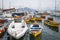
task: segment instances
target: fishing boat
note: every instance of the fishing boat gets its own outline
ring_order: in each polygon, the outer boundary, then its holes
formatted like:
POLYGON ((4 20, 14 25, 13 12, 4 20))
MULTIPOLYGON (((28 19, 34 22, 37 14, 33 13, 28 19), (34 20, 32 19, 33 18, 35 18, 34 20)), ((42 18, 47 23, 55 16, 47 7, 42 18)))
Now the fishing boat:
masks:
POLYGON ((49 15, 54 16, 57 14, 54 12, 52 12, 52 14, 49 15))
POLYGON ((46 16, 45 20, 52 20, 53 21, 54 20, 53 17, 52 18, 49 14, 48 16, 46 16))
POLYGON ((59 27, 60 23, 57 22, 52 20, 44 20, 44 24, 50 28, 52 30, 56 32, 59 32, 59 27))
POLYGON ((13 38, 18 39, 22 38, 25 34, 28 29, 27 25, 23 19, 21 18, 14 18, 14 21, 13 19, 12 24, 11 22, 8 28, 8 32, 13 38))
POLYGON ((60 11, 57 11, 55 14, 56 17, 60 17, 60 11))
POLYGON ((2 16, 6 19, 11 20, 15 19, 12 17, 12 13, 13 13, 17 10, 14 8, 10 8, 8 9, 4 9, 2 10, 3 14, 2 16))
POLYGON ((54 21, 50 21, 50 26, 55 27, 59 27, 60 23, 54 21))
POLYGON ((37 17, 36 20, 38 21, 42 21, 42 18, 41 17, 37 17))
POLYGON ((54 21, 52 20, 54 20, 53 17, 48 17, 47 21, 48 20, 54 21))
POLYGON ((53 16, 60 17, 60 11, 56 11, 52 13, 51 16, 53 16))
POLYGON ((39 39, 40 40, 40 36, 42 33, 42 29, 44 28, 40 25, 36 23, 32 24, 31 23, 30 29, 30 33, 29 31, 30 35, 30 39, 33 40, 35 40, 38 36, 38 39, 37 40, 39 39), (32 37, 33 37, 33 38, 32 39, 32 37))
POLYGON ((28 24, 30 23, 30 19, 28 18, 23 20, 28 24))
POLYGON ((30 18, 31 23, 32 22, 36 21, 36 17, 32 17, 34 18, 30 18))
POLYGON ((60 23, 53 21, 49 20, 45 20, 44 23, 45 24, 52 27, 58 27, 60 24, 60 23))
POLYGON ((44 12, 43 14, 42 12, 41 18, 44 18, 45 19, 47 15, 48 17, 49 13, 48 12, 44 12))
POLYGON ((36 15, 33 15, 33 17, 30 17, 30 21, 32 22, 36 21, 36 15))
POLYGON ((2 38, 6 30, 8 25, 7 20, 1 19, 0 20, 0 38, 2 38))
POLYGON ((44 24, 49 26, 49 20, 44 20, 44 24))

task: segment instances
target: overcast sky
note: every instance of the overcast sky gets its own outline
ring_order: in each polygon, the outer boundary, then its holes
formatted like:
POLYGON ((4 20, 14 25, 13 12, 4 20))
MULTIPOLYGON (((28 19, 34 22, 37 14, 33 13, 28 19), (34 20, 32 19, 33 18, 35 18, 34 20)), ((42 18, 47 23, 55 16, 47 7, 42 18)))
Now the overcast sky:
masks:
MULTIPOLYGON (((12 7, 19 8, 26 7, 38 10, 54 10, 55 8, 55 0, 3 0, 3 9, 14 8, 12 7)), ((56 0, 57 9, 60 10, 59 7, 60 7, 59 3, 60 1, 58 0, 56 0)), ((2 0, 0 0, 0 8, 2 8, 2 0)))

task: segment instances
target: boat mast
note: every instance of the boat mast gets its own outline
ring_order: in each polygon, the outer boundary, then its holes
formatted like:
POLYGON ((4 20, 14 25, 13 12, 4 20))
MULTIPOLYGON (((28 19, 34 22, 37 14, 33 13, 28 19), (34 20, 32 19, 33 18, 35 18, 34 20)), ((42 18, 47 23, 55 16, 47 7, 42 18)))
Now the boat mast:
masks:
POLYGON ((55 1, 55 9, 54 12, 56 16, 56 0, 55 1))
MULTIPOLYGON (((3 2, 3 0, 2 1, 2 14, 5 14, 3 12, 3 5, 4 7, 3 2)), ((3 15, 2 16, 3 19, 3 15)))
POLYGON ((3 0, 2 1, 2 11, 3 9, 3 0))

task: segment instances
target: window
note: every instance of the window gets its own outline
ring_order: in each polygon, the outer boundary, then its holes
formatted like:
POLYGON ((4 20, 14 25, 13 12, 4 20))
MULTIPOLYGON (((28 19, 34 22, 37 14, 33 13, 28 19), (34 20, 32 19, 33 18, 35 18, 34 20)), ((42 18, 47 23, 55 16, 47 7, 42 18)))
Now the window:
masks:
POLYGON ((39 27, 39 25, 33 25, 33 27, 39 27))
POLYGON ((18 19, 14 19, 15 24, 16 23, 18 23, 22 22, 22 18, 16 18, 18 19))

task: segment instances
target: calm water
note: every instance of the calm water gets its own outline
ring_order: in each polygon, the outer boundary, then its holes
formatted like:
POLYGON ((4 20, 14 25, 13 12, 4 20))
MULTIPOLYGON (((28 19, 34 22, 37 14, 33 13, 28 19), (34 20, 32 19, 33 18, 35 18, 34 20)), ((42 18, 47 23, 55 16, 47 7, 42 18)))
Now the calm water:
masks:
MULTIPOLYGON (((52 28, 48 26, 45 26, 44 24, 44 28, 42 36, 42 40, 60 40, 60 26, 57 28, 52 28)), ((54 17, 54 21, 60 22, 60 17, 54 17)))
MULTIPOLYGON (((47 26, 42 23, 39 24, 42 24, 43 28, 44 28, 42 34, 41 40, 60 40, 60 25, 58 28, 54 28, 47 26)), ((60 17, 53 17, 54 19, 54 21, 60 22, 60 17)), ((28 26, 29 26, 29 25, 28 24, 28 26)))
MULTIPOLYGON (((46 25, 42 25, 44 29, 43 29, 42 36, 41 36, 41 40, 60 40, 60 27, 57 28, 51 28, 52 27, 46 26, 46 25)), ((4 37, 3 38, 2 40, 5 40, 6 39, 6 40, 9 40, 9 38, 8 37, 10 37, 9 35, 7 35, 7 31, 4 37), (8 38, 8 39, 7 39, 8 38)), ((54 19, 55 21, 60 22, 60 17, 54 17, 54 19)), ((31 40, 29 39, 29 33, 28 32, 26 34, 25 40, 31 40)), ((29 28, 30 24, 28 25, 29 28)), ((10 23, 10 21, 9 22, 10 23)))

